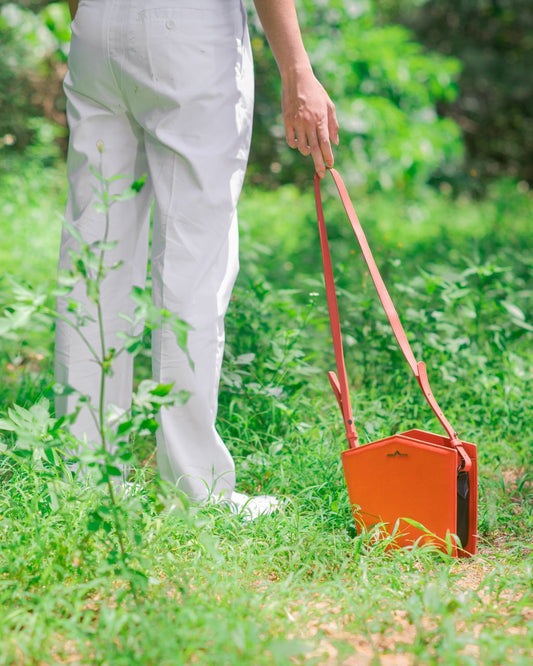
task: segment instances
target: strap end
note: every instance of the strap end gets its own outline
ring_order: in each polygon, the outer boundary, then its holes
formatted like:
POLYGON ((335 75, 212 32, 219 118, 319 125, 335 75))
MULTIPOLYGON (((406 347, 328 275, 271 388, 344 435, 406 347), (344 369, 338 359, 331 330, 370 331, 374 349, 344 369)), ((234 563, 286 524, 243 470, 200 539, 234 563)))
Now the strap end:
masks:
POLYGON ((469 472, 472 468, 472 462, 470 457, 465 450, 463 446, 460 443, 456 448, 462 460, 462 463, 459 469, 459 471, 465 472, 469 472))
POLYGON ((343 416, 349 448, 356 448, 358 445, 358 435, 351 415, 345 416, 340 385, 337 375, 331 370, 327 375, 343 416))
POLYGON ((337 375, 331 370, 328 374, 328 378, 329 380, 337 401, 342 413, 343 411, 342 399, 340 385, 337 375))

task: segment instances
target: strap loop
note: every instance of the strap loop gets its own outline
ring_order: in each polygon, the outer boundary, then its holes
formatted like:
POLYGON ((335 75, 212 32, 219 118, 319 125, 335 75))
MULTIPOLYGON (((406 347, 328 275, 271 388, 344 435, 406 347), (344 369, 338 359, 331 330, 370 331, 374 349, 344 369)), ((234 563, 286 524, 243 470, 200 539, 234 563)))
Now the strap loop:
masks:
MULTIPOLYGON (((398 315, 378 269, 364 233, 341 177, 335 169, 329 169, 336 185, 342 202, 360 247, 379 297, 399 346, 407 361, 428 403, 448 435, 451 446, 455 447, 462 459, 462 467, 466 472, 471 466, 471 461, 462 446, 457 434, 441 410, 431 390, 425 364, 416 360, 398 315)), ((328 375, 343 416, 348 442, 351 448, 357 446, 357 433, 354 425, 344 358, 338 309, 329 244, 321 197, 321 179, 315 173, 315 197, 323 261, 327 300, 338 376, 330 372, 328 375)))

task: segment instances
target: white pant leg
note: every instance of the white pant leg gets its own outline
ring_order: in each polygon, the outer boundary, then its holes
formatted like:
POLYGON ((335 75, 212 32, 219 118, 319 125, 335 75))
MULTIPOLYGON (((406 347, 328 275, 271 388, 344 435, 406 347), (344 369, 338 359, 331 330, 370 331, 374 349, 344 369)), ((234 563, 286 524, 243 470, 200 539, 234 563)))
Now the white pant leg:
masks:
POLYGON ((230 495, 235 486, 234 461, 215 428, 219 379, 224 343, 224 317, 238 269, 238 237, 236 208, 246 166, 251 132, 253 95, 253 71, 245 11, 239 0, 196 0, 194 9, 179 0, 173 6, 156 0, 139 0, 142 9, 127 41, 134 56, 122 67, 123 81, 131 108, 139 124, 145 129, 146 150, 155 196, 152 265, 154 303, 173 312, 193 326, 188 347, 195 365, 192 370, 170 331, 155 331, 153 342, 153 366, 155 379, 192 393, 186 405, 162 410, 158 435, 158 460, 161 474, 198 500, 210 493, 230 495))
MULTIPOLYGON (((65 219, 89 242, 103 239, 105 216, 93 210, 96 197, 93 188, 99 183, 90 171, 90 167, 98 169, 101 159, 105 176, 130 175, 136 178, 147 172, 147 166, 143 134, 121 101, 104 56, 105 52, 101 8, 86 3, 82 5, 74 23, 68 74, 65 81, 70 137, 68 160, 69 194, 65 219), (98 152, 97 144, 100 140, 103 145, 103 156, 98 152)), ((128 328, 118 313, 132 313, 132 302, 128 297, 133 285, 144 286, 146 274, 151 188, 148 182, 142 192, 132 200, 114 204, 110 211, 110 240, 118 243, 116 248, 106 253, 108 265, 121 261, 123 266, 107 275, 102 285, 102 298, 106 347, 120 348, 122 342, 115 334, 128 328)), ((77 391, 89 396, 93 407, 99 408, 100 370, 79 335, 66 323, 58 320, 56 330, 55 371, 57 381, 74 387, 77 391)), ((114 374, 106 379, 105 404, 113 403, 126 410, 131 402, 132 380, 132 358, 124 352, 113 364, 114 374)), ((98 430, 89 410, 84 406, 73 428, 74 435, 91 443, 99 440, 98 430)), ((67 311, 68 300, 72 298, 82 304, 95 319, 95 309, 88 299, 84 285, 79 283, 72 294, 58 300, 58 311, 73 320, 67 311)), ((77 243, 65 228, 61 240, 60 270, 70 266, 69 252, 76 249, 77 243)), ((90 323, 81 330, 94 348, 101 354, 99 329, 96 323, 90 323)), ((59 397, 55 408, 59 415, 72 412, 77 402, 77 396, 59 397)), ((120 192, 131 181, 119 180, 113 184, 112 192, 120 192)))
MULTIPOLYGON (((73 28, 75 36, 71 58, 72 85, 67 81, 72 135, 69 162, 71 189, 68 217, 81 229, 102 233, 91 206, 89 164, 95 165, 97 140, 104 141, 107 174, 132 171, 137 178, 145 168, 145 152, 156 200, 154 218, 153 269, 154 302, 174 312, 194 326, 188 345, 195 364, 192 372, 173 336, 164 330, 154 334, 154 378, 193 393, 186 406, 163 411, 158 436, 158 457, 163 477, 178 483, 190 495, 201 500, 209 492, 230 494, 234 486, 234 465, 230 454, 215 430, 218 386, 224 339, 223 320, 238 267, 238 239, 236 210, 248 154, 252 120, 253 72, 244 10, 239 0, 195 0, 195 4, 174 0, 171 7, 156 0, 86 0, 80 6, 73 28), (143 128, 144 136, 139 135, 136 123, 143 128)), ((115 316, 133 284, 143 283, 150 190, 146 186, 141 196, 126 204, 117 204, 113 238, 121 241, 117 251, 126 262, 105 287, 106 329, 111 337, 120 325, 115 316)), ((97 382, 93 365, 73 334, 60 324, 57 339, 57 378, 95 397, 97 382)), ((132 367, 125 355, 117 367, 107 399, 122 406, 128 406, 132 367)), ((89 433, 91 425, 84 414, 77 431, 89 433)), ((69 239, 64 237, 61 264, 66 264, 69 239)))

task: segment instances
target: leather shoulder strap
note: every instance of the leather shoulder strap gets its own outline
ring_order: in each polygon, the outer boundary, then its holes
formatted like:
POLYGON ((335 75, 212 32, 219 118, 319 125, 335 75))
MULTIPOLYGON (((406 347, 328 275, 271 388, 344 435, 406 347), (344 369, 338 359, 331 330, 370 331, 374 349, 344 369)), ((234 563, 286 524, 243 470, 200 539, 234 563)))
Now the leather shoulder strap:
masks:
MULTIPOLYGON (((397 341, 428 403, 449 437, 451 446, 457 448, 462 459, 464 471, 470 469, 471 461, 462 446, 457 434, 442 412, 431 390, 424 362, 416 361, 404 330, 374 259, 365 235, 341 177, 335 169, 329 169, 334 180, 347 215, 357 239, 379 297, 397 341)), ((357 434, 354 426, 344 359, 340 324, 329 245, 321 197, 321 179, 315 173, 315 196, 329 313, 338 377, 332 373, 328 375, 341 409, 345 425, 347 439, 351 448, 357 445, 357 434)))

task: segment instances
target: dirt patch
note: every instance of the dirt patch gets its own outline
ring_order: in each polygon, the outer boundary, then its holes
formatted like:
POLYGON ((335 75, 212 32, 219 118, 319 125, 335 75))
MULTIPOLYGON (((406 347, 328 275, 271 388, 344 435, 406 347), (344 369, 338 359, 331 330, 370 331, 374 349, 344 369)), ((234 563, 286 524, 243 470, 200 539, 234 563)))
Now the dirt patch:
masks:
MULTIPOLYGON (((527 636, 528 624, 533 620, 533 599, 529 589, 502 588, 497 579, 490 575, 495 569, 490 559, 499 555, 495 550, 484 552, 485 557, 458 561, 452 565, 450 584, 460 593, 467 595, 468 610, 462 609, 462 618, 455 620, 448 610, 439 611, 415 618, 404 608, 383 609, 376 621, 382 628, 376 632, 369 623, 369 631, 350 631, 350 627, 362 627, 353 611, 347 613, 345 608, 332 601, 321 599, 296 603, 286 613, 294 628, 290 637, 310 642, 314 647, 306 656, 306 660, 313 660, 324 666, 369 666, 377 661, 384 666, 411 666, 420 658, 413 654, 418 649, 413 647, 418 642, 426 643, 429 649, 438 649, 438 645, 445 633, 451 631, 457 636, 468 636, 468 641, 457 653, 476 659, 481 659, 478 638, 493 626, 499 633, 503 627, 506 635, 527 636)), ((510 580, 514 573, 510 568, 510 580)))

